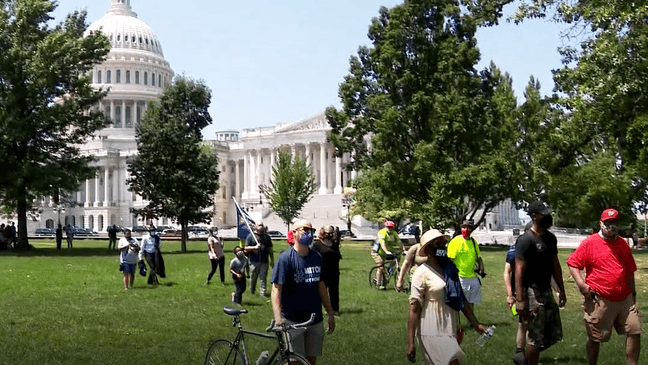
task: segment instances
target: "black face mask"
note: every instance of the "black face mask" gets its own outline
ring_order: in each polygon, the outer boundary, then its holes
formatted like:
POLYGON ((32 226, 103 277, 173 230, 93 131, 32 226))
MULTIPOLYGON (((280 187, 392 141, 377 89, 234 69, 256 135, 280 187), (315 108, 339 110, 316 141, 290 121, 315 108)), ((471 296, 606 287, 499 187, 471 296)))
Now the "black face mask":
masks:
POLYGON ((540 220, 539 225, 541 228, 545 229, 549 229, 553 224, 553 217, 550 215, 544 215, 542 219, 540 220))

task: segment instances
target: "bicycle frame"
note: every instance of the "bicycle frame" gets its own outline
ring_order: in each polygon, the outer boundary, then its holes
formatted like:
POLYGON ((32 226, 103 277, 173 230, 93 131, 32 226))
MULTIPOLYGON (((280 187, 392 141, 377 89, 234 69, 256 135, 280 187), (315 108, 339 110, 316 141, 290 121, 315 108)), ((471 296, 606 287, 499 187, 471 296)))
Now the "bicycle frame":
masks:
POLYGON ((233 343, 233 347, 239 349, 243 355, 245 364, 250 364, 245 344, 245 334, 268 339, 273 339, 277 342, 277 346, 268 359, 266 363, 272 365, 278 356, 288 359, 291 353, 286 344, 290 342, 289 333, 287 332, 283 333, 276 333, 270 334, 247 330, 243 328, 239 315, 240 314, 233 314, 233 326, 237 328, 237 335, 232 343, 233 343))

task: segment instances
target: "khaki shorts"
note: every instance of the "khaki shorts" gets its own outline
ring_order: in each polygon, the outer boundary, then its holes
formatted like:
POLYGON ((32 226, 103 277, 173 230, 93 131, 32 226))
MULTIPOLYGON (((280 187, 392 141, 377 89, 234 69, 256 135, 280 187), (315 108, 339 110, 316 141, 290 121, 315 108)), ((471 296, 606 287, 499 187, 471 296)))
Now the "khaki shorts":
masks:
POLYGON ((633 300, 633 296, 629 295, 625 300, 617 302, 609 301, 597 295, 595 300, 590 297, 583 300, 582 306, 584 313, 584 317, 588 338, 596 342, 604 342, 608 341, 611 335, 612 328, 614 328, 618 334, 635 335, 641 333, 641 323, 637 307, 633 300))
MULTIPOLYGON (((306 357, 318 357, 322 355, 324 336, 324 321, 320 322, 299 330, 293 329, 289 331, 291 338, 290 345, 291 351, 292 351, 306 357)), ((286 326, 297 323, 287 320, 285 320, 286 326)))

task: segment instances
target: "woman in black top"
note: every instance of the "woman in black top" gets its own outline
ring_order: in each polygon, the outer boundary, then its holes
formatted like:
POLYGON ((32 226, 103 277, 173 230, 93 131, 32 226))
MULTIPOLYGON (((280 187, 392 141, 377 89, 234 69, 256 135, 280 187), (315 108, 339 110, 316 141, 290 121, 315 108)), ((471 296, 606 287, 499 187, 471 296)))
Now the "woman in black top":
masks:
POLYGON ((340 242, 335 233, 335 228, 332 226, 324 226, 319 229, 318 238, 320 239, 313 244, 313 249, 321 254, 322 258, 322 278, 328 290, 332 307, 335 315, 339 315, 339 262, 341 258, 340 249, 340 242))

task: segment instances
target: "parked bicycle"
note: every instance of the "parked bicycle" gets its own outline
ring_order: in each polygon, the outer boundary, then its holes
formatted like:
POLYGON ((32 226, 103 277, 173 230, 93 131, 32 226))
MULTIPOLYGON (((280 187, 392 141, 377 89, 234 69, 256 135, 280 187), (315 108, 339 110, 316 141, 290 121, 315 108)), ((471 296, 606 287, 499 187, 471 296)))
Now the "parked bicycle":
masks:
POLYGON ((306 322, 284 326, 275 326, 274 319, 266 330, 266 332, 274 332, 274 334, 269 334, 251 331, 243 329, 239 314, 246 313, 248 310, 226 307, 222 310, 227 314, 233 317, 233 326, 237 328, 238 332, 236 338, 232 341, 225 339, 217 339, 210 346, 206 354, 205 365, 252 365, 249 361, 245 344, 244 334, 269 339, 275 339, 278 345, 272 354, 266 351, 261 354, 260 358, 253 363, 255 365, 287 365, 291 364, 304 365, 309 365, 309 363, 302 355, 292 352, 289 347, 290 339, 290 334, 287 330, 296 329, 303 329, 314 322, 315 314, 312 314, 310 319, 306 322))
MULTIPOLYGON (((380 286, 376 279, 376 272, 378 268, 383 267, 383 279, 382 286, 386 288, 392 280, 394 289, 397 290, 396 286, 400 271, 400 260, 404 253, 402 250, 392 255, 387 256, 384 264, 372 267, 369 273, 369 284, 371 288, 380 288, 380 286)), ((403 280, 403 292, 409 292, 410 288, 410 277, 409 273, 406 273, 403 280)))

